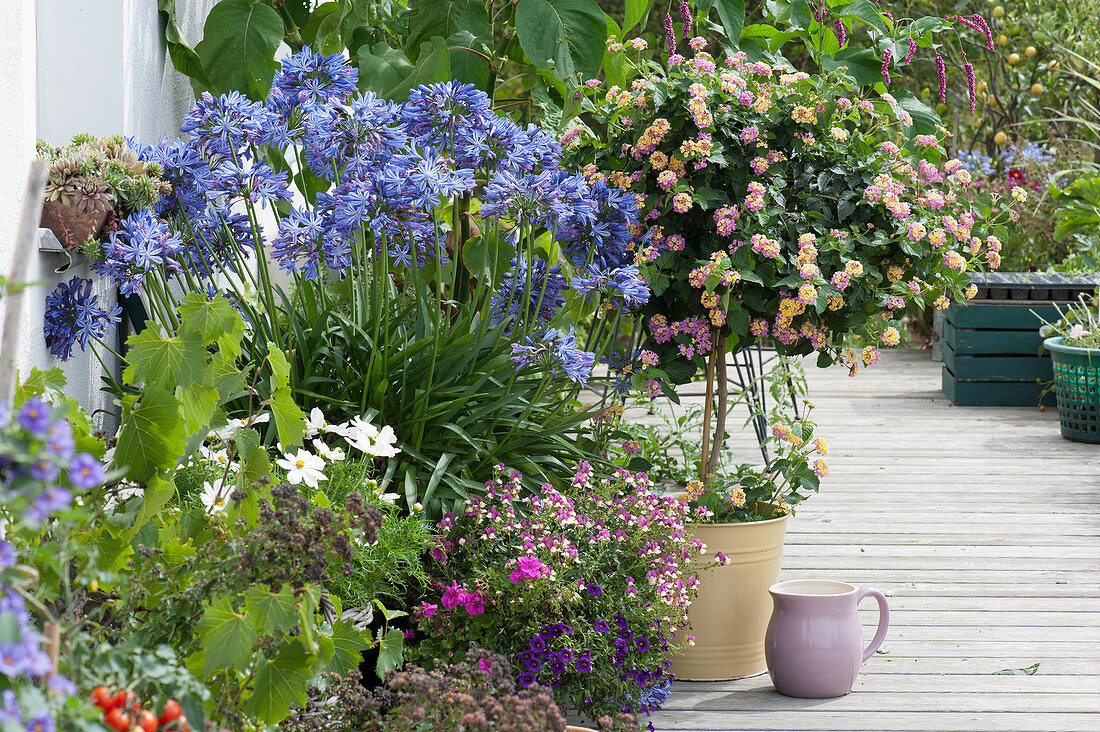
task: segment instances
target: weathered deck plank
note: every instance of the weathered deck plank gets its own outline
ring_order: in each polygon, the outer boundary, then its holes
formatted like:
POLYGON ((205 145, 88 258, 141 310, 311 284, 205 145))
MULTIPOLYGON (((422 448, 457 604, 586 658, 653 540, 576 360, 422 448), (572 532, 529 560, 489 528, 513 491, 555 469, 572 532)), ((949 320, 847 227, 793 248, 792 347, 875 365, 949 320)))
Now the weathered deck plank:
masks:
MULTIPOLYGON (((725 683, 677 683, 665 709, 651 718, 657 730, 1085 730, 1100 730, 1100 448, 1061 440, 1054 409, 953 407, 939 391, 939 366, 919 352, 888 353, 879 364, 850 381, 843 370, 809 370, 818 433, 830 442, 830 473, 820 494, 802 506, 789 525, 782 578, 832 578, 881 589, 891 598, 892 626, 880 654, 865 665, 852 695, 833 700, 796 700, 776 694, 766 676, 725 683), (993 672, 1037 663, 1041 664, 1036 676, 999 676, 993 672)), ((754 440, 748 431, 731 439, 737 453, 756 457, 754 440)), ((870 605, 860 613, 869 639, 877 617, 870 605)), ((682 392, 684 405, 699 404, 701 391, 693 385, 682 392)))

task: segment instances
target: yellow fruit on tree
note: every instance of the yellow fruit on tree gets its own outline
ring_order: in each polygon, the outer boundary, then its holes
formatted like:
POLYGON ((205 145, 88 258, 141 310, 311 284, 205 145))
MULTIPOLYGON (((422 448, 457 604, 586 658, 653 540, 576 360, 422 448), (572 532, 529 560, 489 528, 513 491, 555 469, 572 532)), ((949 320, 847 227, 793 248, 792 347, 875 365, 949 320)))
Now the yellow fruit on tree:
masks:
POLYGON ((1002 46, 1006 44, 1008 39, 1006 35, 1002 33, 1002 34, 998 35, 996 39, 996 43, 1002 46))
POLYGON ((976 90, 979 93, 985 93, 988 84, 984 81, 982 81, 977 83, 976 90))
POLYGON ((1037 49, 1033 46, 1026 46, 1024 53, 1028 58, 1034 58, 1037 54, 1037 49))
POLYGON ((1021 58, 1019 54, 1014 52, 1007 57, 1007 61, 1010 65, 1014 65, 1020 62, 1021 58))
POLYGON ((995 144, 1000 145, 1004 145, 1007 141, 1007 136, 1004 131, 1000 131, 995 134, 994 139, 995 144))
POLYGON ((1036 83, 1031 86, 1030 90, 1032 95, 1037 96, 1041 95, 1044 91, 1044 87, 1040 83, 1036 83))
POLYGON ((1052 60, 1047 66, 1048 70, 1052 71, 1056 71, 1059 67, 1059 62, 1056 60, 1052 60))
POLYGON ((997 100, 994 94, 990 94, 985 97, 985 103, 989 105, 995 104, 997 100))
POLYGON ((1001 6, 997 6, 993 9, 992 14, 994 18, 1002 18, 1005 14, 1005 9, 1001 6))

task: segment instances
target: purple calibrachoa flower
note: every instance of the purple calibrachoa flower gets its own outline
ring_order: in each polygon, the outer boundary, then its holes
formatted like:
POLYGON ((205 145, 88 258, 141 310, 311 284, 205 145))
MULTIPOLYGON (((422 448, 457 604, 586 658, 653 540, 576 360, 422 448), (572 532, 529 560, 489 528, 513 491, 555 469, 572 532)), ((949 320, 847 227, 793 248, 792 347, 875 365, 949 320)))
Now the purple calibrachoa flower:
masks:
POLYGON ((17 424, 32 435, 39 438, 46 437, 50 429, 52 411, 51 407, 39 397, 32 397, 19 410, 17 416, 17 424))
POLYGON ((15 565, 17 556, 14 545, 0 538, 0 570, 5 570, 15 565))
POLYGON ((80 453, 73 460, 69 469, 69 479, 74 488, 81 490, 87 490, 101 485, 104 480, 104 471, 101 463, 88 453, 80 453))

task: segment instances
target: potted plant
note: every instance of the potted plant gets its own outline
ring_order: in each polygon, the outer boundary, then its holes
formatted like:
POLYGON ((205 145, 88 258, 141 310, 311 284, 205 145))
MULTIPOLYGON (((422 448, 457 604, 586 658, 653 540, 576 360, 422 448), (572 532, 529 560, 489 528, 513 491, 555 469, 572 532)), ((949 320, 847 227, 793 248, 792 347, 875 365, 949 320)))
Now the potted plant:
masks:
POLYGON ((819 366, 843 361, 852 375, 879 360, 878 348, 901 342, 901 317, 908 306, 946 308, 950 298, 973 297, 968 273, 999 261, 999 226, 1014 215, 1002 199, 978 206, 963 196, 971 178, 956 160, 944 162, 943 131, 933 113, 909 95, 902 101, 888 93, 860 97, 844 70, 812 75, 726 51, 715 59, 704 38, 691 38, 689 59, 670 49, 668 60, 649 60, 640 38, 610 46, 637 75, 628 88, 588 86, 583 125, 572 128, 563 140, 590 179, 602 178, 637 199, 650 235, 633 252, 654 294, 646 306, 648 343, 630 377, 652 393, 654 382, 683 383, 701 372, 706 374, 701 459, 689 496, 706 514, 695 526, 697 535, 731 561, 724 570, 706 573, 691 618, 696 643, 672 666, 679 677, 701 680, 739 677, 764 672, 763 638, 770 602, 766 589, 776 579, 788 506, 778 500, 785 490, 814 490, 827 468, 805 451, 812 442, 809 425, 774 425, 777 437, 803 453, 772 475, 721 471, 729 401, 726 359, 764 338, 783 355, 800 356, 816 352, 819 366), (743 554, 752 558, 757 585, 729 576, 743 554), (710 599, 719 587, 746 598, 744 603, 710 599), (745 628, 747 637, 733 638, 728 628, 745 628), (711 612, 724 613, 713 621, 703 616, 711 612))
POLYGON ((660 707, 668 694, 670 680, 666 657, 676 627, 682 627, 698 581, 689 568, 700 547, 687 530, 693 509, 674 497, 656 495, 646 474, 619 469, 613 477, 599 479, 590 464, 580 463, 568 487, 543 486, 538 493, 525 496, 520 473, 501 470, 487 486, 485 497, 471 496, 462 515, 447 514, 439 525, 445 539, 433 552, 437 588, 414 614, 418 626, 413 659, 461 657, 471 643, 505 654, 514 665, 519 688, 540 684, 551 688, 560 707, 581 713, 602 728, 630 729, 614 722, 620 711, 640 716, 660 707))
POLYGON ((1053 364, 1054 387, 1062 436, 1070 440, 1089 443, 1100 443, 1100 315, 1097 310, 1100 303, 1100 297, 1093 295, 1090 300, 1082 296, 1077 303, 1070 305, 1055 324, 1046 323, 1039 331, 1044 338, 1043 348, 1050 352, 1053 364))
POLYGON ((50 163, 42 214, 42 226, 51 230, 67 251, 74 252, 102 240, 113 222, 155 202, 161 193, 171 189, 160 179, 161 169, 159 164, 142 161, 135 152, 131 151, 122 135, 99 138, 87 134, 75 135, 70 145, 56 147, 40 140, 37 145, 38 158, 50 163))

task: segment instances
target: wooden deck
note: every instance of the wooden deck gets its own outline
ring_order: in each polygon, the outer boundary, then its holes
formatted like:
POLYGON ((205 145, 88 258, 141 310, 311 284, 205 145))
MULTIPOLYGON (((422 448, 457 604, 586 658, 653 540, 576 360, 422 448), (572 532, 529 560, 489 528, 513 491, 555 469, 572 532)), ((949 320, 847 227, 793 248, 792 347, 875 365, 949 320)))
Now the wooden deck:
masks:
MULTIPOLYGON (((808 369, 819 435, 828 439, 830 473, 819 494, 804 505, 789 524, 781 578, 830 578, 880 589, 889 596, 893 622, 880 654, 867 661, 851 695, 833 700, 799 700, 776 694, 767 675, 729 683, 677 683, 664 709, 651 718, 657 730, 1090 730, 1100 730, 1100 446, 1077 444, 1060 438, 1055 409, 953 407, 939 390, 941 368, 924 352, 893 352, 852 380, 844 369, 808 369), (993 675, 996 671, 1026 667, 1039 662, 1035 676, 993 675)), ((867 599, 861 611, 867 640, 877 620, 874 602, 867 599)), ((738 438, 748 451, 755 443, 738 438)))

